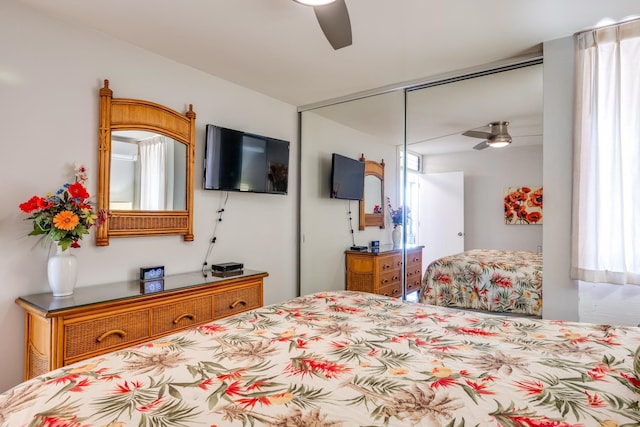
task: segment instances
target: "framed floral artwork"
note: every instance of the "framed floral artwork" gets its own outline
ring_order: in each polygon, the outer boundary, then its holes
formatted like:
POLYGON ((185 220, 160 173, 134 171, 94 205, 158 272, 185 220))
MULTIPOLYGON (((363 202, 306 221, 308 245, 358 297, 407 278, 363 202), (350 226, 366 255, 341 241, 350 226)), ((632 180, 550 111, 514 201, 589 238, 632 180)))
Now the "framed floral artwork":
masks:
POLYGON ((506 187, 504 190, 504 216, 505 224, 543 224, 543 186, 522 186, 520 187, 506 187))

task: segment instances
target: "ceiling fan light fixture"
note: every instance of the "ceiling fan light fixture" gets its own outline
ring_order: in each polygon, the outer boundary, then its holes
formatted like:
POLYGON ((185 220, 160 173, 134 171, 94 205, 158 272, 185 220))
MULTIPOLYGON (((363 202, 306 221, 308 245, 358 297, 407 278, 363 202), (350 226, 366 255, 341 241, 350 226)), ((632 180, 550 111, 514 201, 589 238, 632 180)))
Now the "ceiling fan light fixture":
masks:
POLYGON ((495 140, 493 141, 489 140, 488 139, 487 144, 493 148, 501 148, 506 146, 510 144, 511 143, 511 139, 507 139, 509 140, 495 140))
POLYGON ((309 6, 321 6, 329 4, 334 2, 337 0, 293 0, 298 3, 309 6))

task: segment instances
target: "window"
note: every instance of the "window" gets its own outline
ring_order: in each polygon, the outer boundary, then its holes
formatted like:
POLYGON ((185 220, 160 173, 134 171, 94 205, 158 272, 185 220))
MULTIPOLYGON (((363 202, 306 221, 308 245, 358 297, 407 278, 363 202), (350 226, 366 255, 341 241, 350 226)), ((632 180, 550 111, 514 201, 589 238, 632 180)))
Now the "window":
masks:
POLYGON ((593 282, 640 285, 640 152, 640 41, 640 20, 582 33, 576 35, 576 92, 574 142, 573 240, 571 275, 573 279, 593 282))

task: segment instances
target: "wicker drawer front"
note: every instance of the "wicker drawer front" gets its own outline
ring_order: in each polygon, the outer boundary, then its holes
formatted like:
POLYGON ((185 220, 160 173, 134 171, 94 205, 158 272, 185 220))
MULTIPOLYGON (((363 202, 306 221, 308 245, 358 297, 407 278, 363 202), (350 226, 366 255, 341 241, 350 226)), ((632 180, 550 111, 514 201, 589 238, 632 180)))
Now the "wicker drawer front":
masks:
POLYGON ((107 350, 149 337, 149 310, 145 309, 115 315, 110 314, 87 321, 65 325, 65 360, 98 351, 103 354, 107 350))
POLYGON ((261 305, 262 287, 259 282, 254 285, 214 294, 214 318, 219 318, 229 316, 233 314, 260 307, 261 305))
POLYGON ((152 335, 167 333, 193 325, 202 323, 213 320, 213 307, 211 295, 190 299, 156 307, 152 309, 152 335))
POLYGON ((402 289, 401 284, 399 281, 398 283, 386 286, 380 288, 379 294, 382 295, 394 297, 400 297, 402 294, 402 289))
POLYGON ((401 271, 400 269, 396 269, 395 271, 391 271, 383 273, 380 274, 380 288, 394 284, 400 283, 401 271))

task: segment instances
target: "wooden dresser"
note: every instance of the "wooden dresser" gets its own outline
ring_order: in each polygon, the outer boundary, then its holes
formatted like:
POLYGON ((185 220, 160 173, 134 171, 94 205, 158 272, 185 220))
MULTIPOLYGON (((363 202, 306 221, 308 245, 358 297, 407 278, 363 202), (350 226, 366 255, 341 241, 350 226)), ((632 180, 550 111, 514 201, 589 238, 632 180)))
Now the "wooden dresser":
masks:
MULTIPOLYGON (((346 284, 347 290, 362 291, 396 297, 403 297, 401 275, 402 277, 403 257, 401 248, 395 248, 391 245, 382 245, 377 252, 370 250, 362 252, 346 250, 346 284)), ((423 246, 408 246, 406 253, 407 266, 406 271, 406 294, 419 290, 421 285, 422 253, 423 246)))
POLYGON ((157 338, 196 325, 263 306, 263 279, 269 274, 245 269, 242 275, 217 278, 209 273, 198 272, 164 276, 161 291, 143 294, 140 281, 133 281, 77 288, 72 296, 64 297, 53 297, 51 293, 34 294, 17 298, 16 303, 25 309, 25 355, 24 376, 25 380, 71 363, 157 338))

